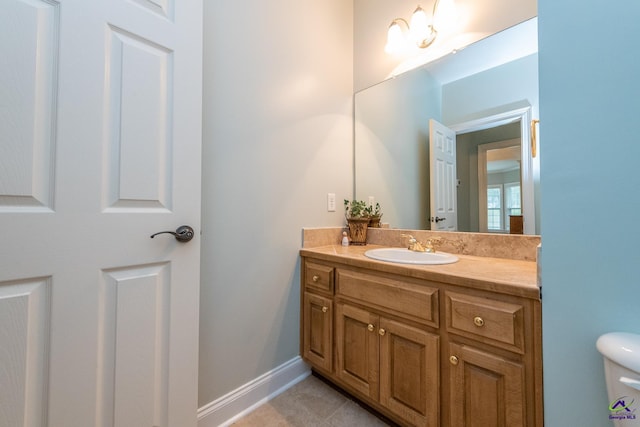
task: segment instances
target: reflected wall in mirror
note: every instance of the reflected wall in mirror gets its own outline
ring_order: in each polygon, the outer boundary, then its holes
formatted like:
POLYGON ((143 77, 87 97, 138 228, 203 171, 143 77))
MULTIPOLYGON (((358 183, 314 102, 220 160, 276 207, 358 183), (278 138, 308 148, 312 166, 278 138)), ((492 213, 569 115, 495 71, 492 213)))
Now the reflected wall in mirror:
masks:
MULTIPOLYGON (((521 135, 528 135, 528 120, 538 117, 538 96, 537 53, 524 48, 520 54, 517 45, 505 53, 497 51, 500 39, 510 40, 518 38, 509 36, 509 31, 537 39, 537 20, 533 19, 468 47, 463 51, 380 83, 355 94, 355 198, 367 200, 371 195, 383 206, 386 221, 391 228, 430 229, 429 119, 434 119, 455 130, 460 141, 457 151, 474 150, 474 154, 460 155, 457 164, 459 205, 458 210, 459 231, 481 231, 480 223, 485 221, 481 216, 480 192, 477 188, 474 196, 469 188, 477 181, 469 178, 478 176, 477 145, 465 148, 468 139, 477 131, 509 123, 500 123, 482 128, 470 129, 464 125, 491 117, 499 117, 513 111, 529 111, 523 120, 510 120, 510 130, 515 136, 491 136, 492 142, 520 137, 527 148, 529 141, 521 135), (482 57, 494 61, 488 65, 482 63, 482 57), (498 56, 504 58, 496 62, 498 56), (470 62, 467 58, 477 58, 470 62)), ((527 210, 535 220, 525 226, 525 234, 540 234, 537 198, 539 187, 539 157, 524 159, 530 166, 531 202, 527 210)), ((500 130, 484 131, 484 138, 500 130)), ((503 223, 501 229, 487 231, 506 232, 507 228, 503 223)))
POLYGON ((461 213, 458 217, 458 231, 475 232, 498 232, 507 233, 511 232, 509 215, 522 215, 521 180, 521 132, 520 121, 487 129, 457 135, 457 158, 459 167, 458 206, 461 213))

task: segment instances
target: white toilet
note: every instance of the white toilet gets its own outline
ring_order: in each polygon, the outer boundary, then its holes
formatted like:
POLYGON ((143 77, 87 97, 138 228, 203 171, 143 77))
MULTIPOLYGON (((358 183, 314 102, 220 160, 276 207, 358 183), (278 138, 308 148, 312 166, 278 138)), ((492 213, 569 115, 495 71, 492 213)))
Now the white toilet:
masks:
POLYGON ((603 356, 609 403, 608 410, 610 419, 615 427, 640 427, 640 335, 631 333, 616 332, 603 335, 598 338, 596 345, 598 350, 603 356))

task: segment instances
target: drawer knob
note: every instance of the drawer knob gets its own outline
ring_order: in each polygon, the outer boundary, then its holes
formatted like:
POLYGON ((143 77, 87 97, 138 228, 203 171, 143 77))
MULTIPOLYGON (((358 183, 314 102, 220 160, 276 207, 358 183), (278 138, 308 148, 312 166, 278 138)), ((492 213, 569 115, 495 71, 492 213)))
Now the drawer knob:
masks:
POLYGON ((457 357, 453 355, 449 358, 450 363, 455 366, 456 365, 458 365, 459 361, 458 357, 457 357))
POLYGON ((322 308, 322 312, 325 313, 328 311, 328 307, 324 306, 322 308))
POLYGON ((386 332, 385 329, 381 328, 378 332, 380 336, 384 336, 386 332))
POLYGON ((476 326, 480 327, 484 326, 484 321, 481 317, 477 316, 475 316, 473 321, 476 326))
POLYGON ((320 279, 321 278, 317 275, 315 275, 312 277, 312 281, 314 282, 318 282, 320 279))
POLYGON ((374 325, 370 324, 368 324, 367 328, 369 332, 373 332, 374 330, 374 325))

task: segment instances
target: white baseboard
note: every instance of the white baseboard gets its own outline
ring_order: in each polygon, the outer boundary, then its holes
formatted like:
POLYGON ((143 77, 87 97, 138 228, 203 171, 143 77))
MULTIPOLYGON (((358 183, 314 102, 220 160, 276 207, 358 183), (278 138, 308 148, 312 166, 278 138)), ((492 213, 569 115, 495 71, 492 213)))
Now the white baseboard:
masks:
POLYGON ((219 427, 228 426, 238 419, 308 376, 311 372, 308 366, 302 361, 301 357, 297 356, 281 365, 220 398, 213 401, 198 409, 198 427, 219 427))

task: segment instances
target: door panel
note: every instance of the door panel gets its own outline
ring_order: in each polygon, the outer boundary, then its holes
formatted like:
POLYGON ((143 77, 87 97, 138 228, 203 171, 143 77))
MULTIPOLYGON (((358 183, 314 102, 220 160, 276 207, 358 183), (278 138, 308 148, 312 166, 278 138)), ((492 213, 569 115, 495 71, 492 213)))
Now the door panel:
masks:
POLYGON ((0 11, 0 80, 2 87, 0 105, 0 212, 48 212, 53 208, 54 159, 56 137, 55 133, 57 78, 58 46, 56 42, 59 29, 59 9, 58 4, 42 0, 24 1, 3 1, 0 11))
POLYGON ((47 360, 50 334, 49 336, 50 315, 49 311, 51 282, 49 278, 32 278, 24 280, 0 283, 0 426, 45 426, 46 392, 48 367, 47 360))
POLYGON ((172 22, 173 20, 174 1, 170 0, 132 0, 132 2, 136 3, 152 12, 156 13, 162 17, 169 18, 172 22))
POLYGON ((103 271, 100 327, 101 349, 97 356, 101 359, 102 372, 100 376, 102 380, 101 395, 98 405, 99 419, 103 420, 105 425, 125 425, 158 426, 167 425, 167 412, 168 404, 167 385, 162 373, 167 371, 169 338, 170 282, 170 266, 167 262, 154 265, 103 271))
POLYGON ((75 0, 5 0, 0 5, 0 138, 0 265, 0 316, 4 316, 0 336, 0 384, 9 384, 12 397, 27 389, 24 398, 0 399, 0 424, 15 426, 196 426, 199 266, 202 30, 202 0, 173 1, 75 0), (168 234, 149 239, 155 231, 174 230, 185 223, 197 230, 191 243, 179 243, 168 234))
POLYGON ((160 208, 171 210, 172 190, 171 150, 172 142, 171 127, 173 112, 170 102, 173 77, 173 54, 169 49, 119 28, 109 27, 107 54, 110 72, 107 92, 109 119, 108 151, 109 155, 108 177, 105 181, 108 187, 108 207, 121 209, 160 208))

